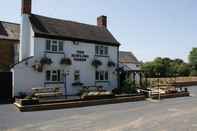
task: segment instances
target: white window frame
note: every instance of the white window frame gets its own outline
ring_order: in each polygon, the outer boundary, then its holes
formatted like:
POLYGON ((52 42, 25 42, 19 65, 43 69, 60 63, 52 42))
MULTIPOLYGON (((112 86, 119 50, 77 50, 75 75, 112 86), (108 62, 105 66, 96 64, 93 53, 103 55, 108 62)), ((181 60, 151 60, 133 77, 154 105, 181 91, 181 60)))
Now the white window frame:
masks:
POLYGON ((46 43, 45 41, 46 45, 45 48, 46 52, 59 53, 63 53, 64 51, 64 41, 60 40, 54 40, 46 39, 46 43), (57 48, 56 49, 56 50, 53 49, 57 48), (62 49, 61 47, 62 45, 62 49), (48 44, 50 45, 47 45, 48 44))
POLYGON ((104 71, 102 70, 102 71, 101 70, 100 71, 97 70, 97 71, 95 72, 95 79, 96 81, 109 81, 109 72, 108 71, 104 71), (97 79, 97 75, 98 75, 98 79, 97 79), (107 73, 107 74, 106 74, 107 73), (103 77, 103 78, 102 78, 103 77), (102 79, 101 78, 102 78, 102 79))
POLYGON ((63 82, 63 77, 64 71, 59 69, 55 70, 47 70, 45 73, 45 81, 48 82, 63 82), (49 77, 47 73, 49 73, 50 76, 49 77), (54 77, 56 77, 56 80, 54 80, 54 77))
POLYGON ((74 81, 76 82, 80 82, 80 70, 75 70, 74 73, 74 81), (78 77, 78 79, 75 78, 78 77))
POLYGON ((95 48, 95 54, 98 56, 108 56, 109 54, 109 50, 108 46, 98 45, 96 45, 95 48))

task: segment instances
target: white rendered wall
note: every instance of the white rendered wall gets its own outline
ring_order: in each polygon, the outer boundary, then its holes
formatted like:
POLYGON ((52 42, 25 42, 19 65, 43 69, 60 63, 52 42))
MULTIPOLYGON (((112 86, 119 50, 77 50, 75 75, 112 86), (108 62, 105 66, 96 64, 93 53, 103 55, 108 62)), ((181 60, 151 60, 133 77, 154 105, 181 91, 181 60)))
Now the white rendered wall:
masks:
POLYGON ((34 47, 33 49, 33 30, 32 30, 30 22, 28 17, 30 17, 26 14, 23 14, 22 17, 21 27, 20 32, 21 36, 20 34, 20 44, 19 61, 20 61, 28 57, 33 56, 34 52, 33 51, 34 47))
POLYGON ((66 78, 67 95, 73 95, 78 93, 81 87, 73 86, 72 83, 74 83, 74 74, 75 70, 79 70, 80 72, 80 82, 84 84, 84 86, 102 85, 105 89, 110 91, 118 86, 117 75, 118 74, 114 71, 116 67, 108 68, 107 64, 109 60, 113 61, 117 64, 118 47, 112 46, 108 46, 108 49, 109 57, 99 57, 95 56, 95 45, 97 44, 91 43, 79 42, 79 44, 78 45, 74 45, 72 41, 64 41, 64 54, 62 54, 46 53, 45 47, 46 39, 44 38, 34 38, 33 42, 31 42, 34 46, 34 58, 28 61, 30 62, 26 66, 24 62, 18 65, 13 68, 14 84, 15 95, 20 92, 31 92, 31 89, 37 87, 45 87, 43 86, 52 87, 61 87, 63 92, 64 92, 64 84, 45 84, 45 71, 48 70, 55 70, 60 69, 65 71, 63 72, 68 72, 67 79, 66 78), (95 68, 91 65, 92 61, 95 58, 101 60, 103 64, 97 69, 107 71, 109 72, 109 81, 107 82, 95 82, 95 68), (51 58, 53 62, 53 64, 45 67, 42 73, 39 73, 33 70, 32 65, 35 61, 39 61, 44 55, 47 55, 47 57, 51 58), (86 61, 74 61, 72 57, 71 58, 72 54, 76 54, 76 50, 83 51, 84 51, 86 55, 90 56, 89 57, 86 61), (64 55, 72 60, 72 65, 70 66, 64 66, 60 65, 60 60, 64 57, 64 55))

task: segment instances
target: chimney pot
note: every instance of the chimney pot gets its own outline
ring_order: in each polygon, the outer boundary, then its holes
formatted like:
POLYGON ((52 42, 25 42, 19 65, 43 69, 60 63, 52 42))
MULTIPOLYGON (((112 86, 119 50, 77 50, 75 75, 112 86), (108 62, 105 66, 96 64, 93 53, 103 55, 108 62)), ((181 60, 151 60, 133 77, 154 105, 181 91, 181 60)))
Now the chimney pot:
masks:
POLYGON ((107 16, 101 15, 103 16, 98 17, 97 20, 97 25, 98 27, 102 27, 107 28, 107 16))
POLYGON ((31 14, 32 6, 32 0, 22 0, 22 14, 31 14))

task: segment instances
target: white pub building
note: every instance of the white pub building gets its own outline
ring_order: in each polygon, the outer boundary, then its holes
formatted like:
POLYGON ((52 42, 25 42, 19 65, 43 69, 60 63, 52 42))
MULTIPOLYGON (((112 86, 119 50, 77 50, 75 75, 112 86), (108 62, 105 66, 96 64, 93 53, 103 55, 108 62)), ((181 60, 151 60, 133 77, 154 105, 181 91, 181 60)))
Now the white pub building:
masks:
POLYGON ((61 88, 62 93, 66 95, 75 95, 79 93, 80 89, 84 86, 102 86, 106 90, 110 91, 114 88, 118 88, 118 75, 116 71, 117 67, 118 67, 119 43, 107 29, 107 16, 101 16, 97 18, 97 25, 91 25, 70 21, 63 20, 32 14, 31 9, 32 0, 22 0, 22 16, 20 46, 19 62, 12 67, 14 94, 16 97, 20 92, 31 93, 33 88, 57 87, 61 88))

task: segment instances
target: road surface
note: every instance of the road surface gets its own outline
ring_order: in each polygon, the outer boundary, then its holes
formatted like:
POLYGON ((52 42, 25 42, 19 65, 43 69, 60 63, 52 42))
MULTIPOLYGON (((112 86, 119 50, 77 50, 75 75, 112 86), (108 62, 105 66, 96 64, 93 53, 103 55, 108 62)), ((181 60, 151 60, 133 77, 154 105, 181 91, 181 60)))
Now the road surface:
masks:
POLYGON ((14 105, 0 105, 0 131, 64 131, 197 131, 197 87, 190 87, 189 90, 191 90, 192 97, 188 97, 168 99, 163 100, 159 101, 147 101, 135 102, 116 104, 96 106, 90 107, 69 109, 55 110, 46 111, 30 112, 20 112, 16 111, 14 105))

